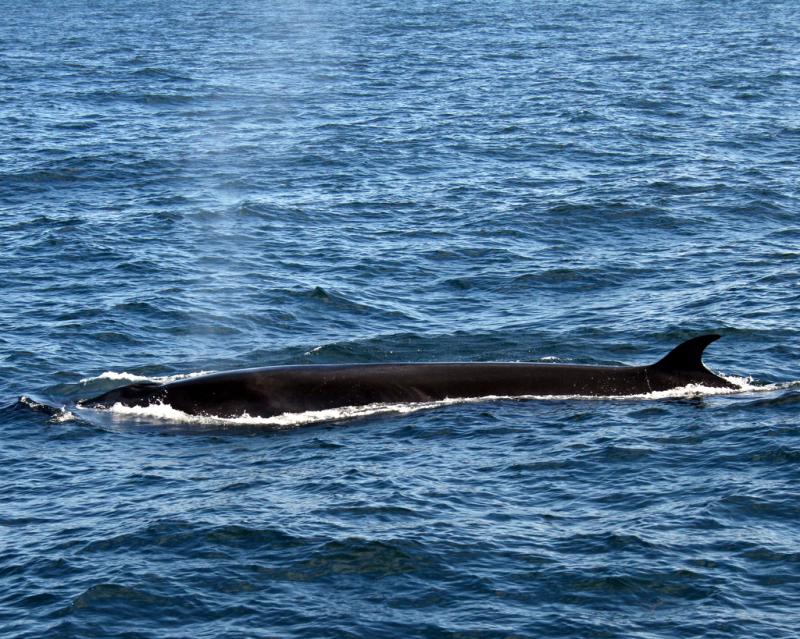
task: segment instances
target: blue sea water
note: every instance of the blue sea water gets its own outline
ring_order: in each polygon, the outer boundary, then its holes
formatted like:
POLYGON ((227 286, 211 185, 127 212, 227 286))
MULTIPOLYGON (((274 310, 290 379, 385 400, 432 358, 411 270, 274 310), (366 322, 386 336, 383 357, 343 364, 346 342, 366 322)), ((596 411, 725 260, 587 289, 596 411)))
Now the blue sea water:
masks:
POLYGON ((800 5, 792 0, 593 2, 252 0, 164 2, 52 0, 31 4, 0 0, 0 635, 4 637, 441 637, 456 638, 565 637, 796 637, 800 626, 800 357, 800 170, 800 5), (678 394, 673 398, 500 400, 293 425, 184 423, 149 414, 88 419, 70 410, 74 401, 136 378, 289 363, 487 360, 638 364, 654 361, 682 340, 706 331, 722 334, 705 356, 713 370, 748 380, 745 391, 726 395, 678 394))

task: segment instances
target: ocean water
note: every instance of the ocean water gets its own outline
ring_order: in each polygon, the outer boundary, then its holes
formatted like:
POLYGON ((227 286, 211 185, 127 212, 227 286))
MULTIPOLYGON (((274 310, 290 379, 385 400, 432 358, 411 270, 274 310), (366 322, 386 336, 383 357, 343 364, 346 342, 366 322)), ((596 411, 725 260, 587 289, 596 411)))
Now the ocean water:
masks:
POLYGON ((444 1, 440 2, 158 1, 0 2, 0 637, 229 638, 796 637, 800 626, 800 331, 800 108, 800 5, 792 0, 593 2, 444 1), (140 413, 81 414, 74 402, 131 380, 276 364, 409 361, 512 361, 638 364, 653 362, 682 340, 708 331, 723 335, 706 353, 707 366, 742 383, 743 391, 715 395, 687 388, 664 397, 469 401, 286 417, 278 423, 181 419, 162 407, 140 413))

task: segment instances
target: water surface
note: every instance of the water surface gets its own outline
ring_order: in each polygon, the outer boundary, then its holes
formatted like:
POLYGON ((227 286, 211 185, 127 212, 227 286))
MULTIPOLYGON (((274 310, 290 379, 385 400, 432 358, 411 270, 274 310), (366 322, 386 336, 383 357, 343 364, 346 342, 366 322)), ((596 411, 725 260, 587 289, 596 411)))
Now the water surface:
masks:
POLYGON ((797 316, 800 303, 797 148, 800 141, 800 13, 795 2, 474 2, 158 2, 51 0, 33 5, 0 0, 0 584, 0 634, 11 637, 749 637, 795 637, 798 616, 800 400, 797 316), (760 388, 737 394, 620 400, 563 399, 458 403, 421 411, 385 412, 277 429, 255 424, 185 424, 148 415, 95 418, 35 410, 36 402, 63 406, 138 375, 146 378, 271 364, 408 361, 555 361, 594 364, 642 364, 654 361, 682 340, 704 332, 722 333, 705 358, 709 367, 760 388))

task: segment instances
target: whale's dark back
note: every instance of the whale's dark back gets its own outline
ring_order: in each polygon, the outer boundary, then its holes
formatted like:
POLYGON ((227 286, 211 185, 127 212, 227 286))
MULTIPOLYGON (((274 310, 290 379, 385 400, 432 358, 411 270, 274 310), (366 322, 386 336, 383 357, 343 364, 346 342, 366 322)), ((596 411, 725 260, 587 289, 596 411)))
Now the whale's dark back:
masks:
POLYGON ((145 405, 161 402, 187 413, 228 417, 244 415, 266 417, 283 414, 380 403, 414 403, 456 398, 499 396, 621 396, 642 394, 694 384, 735 389, 733 384, 715 375, 702 364, 703 350, 719 336, 705 335, 684 342, 651 366, 596 366, 556 364, 510 363, 407 363, 285 366, 231 371, 182 380, 162 385, 152 383, 134 384, 117 389, 88 401, 87 405, 110 406, 118 402, 127 405, 145 405))

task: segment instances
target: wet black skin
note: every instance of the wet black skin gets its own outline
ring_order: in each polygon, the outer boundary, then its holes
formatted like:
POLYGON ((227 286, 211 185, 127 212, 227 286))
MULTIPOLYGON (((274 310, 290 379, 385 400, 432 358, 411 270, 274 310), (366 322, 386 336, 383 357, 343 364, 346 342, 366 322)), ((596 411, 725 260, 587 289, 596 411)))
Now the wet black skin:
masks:
POLYGON ((162 384, 138 383, 122 387, 81 403, 85 406, 110 407, 117 403, 129 406, 144 406, 161 402, 188 414, 236 417, 246 414, 260 417, 378 403, 403 403, 426 402, 452 398, 540 395, 624 396, 667 390, 693 384, 734 389, 738 387, 705 369, 701 360, 703 349, 720 336, 704 335, 683 343, 658 362, 648 366, 596 366, 520 363, 409 363, 282 366, 224 372, 162 384))

